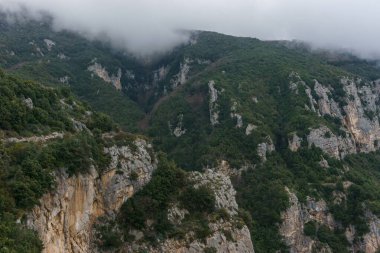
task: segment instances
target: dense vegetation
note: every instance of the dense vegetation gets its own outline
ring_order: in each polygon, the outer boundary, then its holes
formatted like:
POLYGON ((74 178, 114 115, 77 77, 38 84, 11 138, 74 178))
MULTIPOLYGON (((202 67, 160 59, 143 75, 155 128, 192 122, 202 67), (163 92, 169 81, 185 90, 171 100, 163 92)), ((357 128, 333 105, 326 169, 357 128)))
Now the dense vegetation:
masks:
POLYGON ((12 77, 0 72, 0 99, 1 103, 0 136, 0 246, 0 252, 40 252, 42 248, 41 243, 35 233, 25 228, 18 220, 23 221, 26 212, 36 205, 43 194, 53 189, 55 185, 54 173, 62 169, 69 174, 86 173, 92 164, 101 171, 109 162, 109 157, 103 154, 104 142, 100 137, 103 132, 113 130, 114 126, 109 117, 98 113, 88 113, 89 107, 74 99, 69 90, 47 88, 33 82, 25 81, 12 77), (48 135, 54 131, 58 131, 64 134, 63 138, 58 138, 45 142, 41 140, 37 142, 19 141, 14 140, 35 136, 48 135), (73 118, 84 121, 88 126, 87 130, 76 132, 73 123, 73 118), (30 97, 34 107, 28 107, 24 100, 30 97))
POLYGON ((158 167, 154 173, 152 179, 142 190, 138 192, 122 206, 117 223, 111 222, 111 228, 109 221, 98 226, 99 236, 99 245, 103 248, 116 248, 120 246, 122 241, 127 241, 134 240, 135 236, 131 234, 132 230, 136 230, 143 231, 144 235, 142 240, 154 244, 167 237, 180 239, 184 238, 185 234, 191 231, 195 232, 196 239, 204 239, 210 234, 210 230, 208 226, 208 216, 215 211, 215 215, 222 210, 215 210, 215 197, 213 192, 206 186, 201 186, 195 189, 193 183, 189 178, 186 172, 177 167, 173 161, 169 161, 164 154, 159 154, 159 162, 158 167), (180 225, 171 223, 168 218, 168 209, 178 202, 180 208, 184 208, 190 212, 181 223, 180 225))
MULTIPOLYGON (((335 89, 331 95, 342 107, 346 104, 344 88, 339 81, 341 76, 360 77, 365 80, 374 80, 380 77, 380 72, 376 63, 358 59, 352 55, 310 51, 306 48, 280 42, 263 42, 255 39, 234 37, 208 32, 200 32, 193 35, 197 43, 181 45, 166 55, 144 63, 125 53, 112 50, 109 45, 89 41, 69 32, 52 32, 47 22, 42 24, 32 22, 11 25, 0 22, 0 43, 5 46, 0 49, 0 66, 13 73, 13 77, 0 72, 0 135, 2 139, 13 137, 18 138, 64 131, 66 137, 51 141, 46 144, 21 142, 17 143, 2 141, 0 151, 0 250, 13 252, 40 251, 41 245, 34 234, 15 221, 37 203, 42 194, 52 189, 54 185, 52 173, 58 168, 65 168, 68 174, 85 173, 91 163, 101 170, 109 159, 101 152, 105 142, 100 138, 101 133, 115 130, 114 123, 109 117, 99 113, 88 114, 89 106, 78 101, 75 96, 83 99, 96 109, 105 112, 126 129, 150 135, 156 149, 166 152, 169 158, 161 156, 159 167, 148 185, 125 203, 117 220, 101 223, 99 244, 105 248, 118 248, 125 242, 134 239, 131 230, 138 229, 144 232, 144 240, 154 243, 168 237, 180 238, 189 230, 196 231, 197 238, 206 238, 209 232, 206 218, 209 214, 224 216, 223 211, 213 209, 213 197, 207 186, 195 189, 183 170, 199 170, 207 166, 216 166, 220 160, 227 160, 232 167, 237 168, 248 165, 249 169, 234 179, 241 216, 250 229, 256 252, 287 251, 278 230, 282 213, 289 205, 285 186, 295 193, 303 204, 307 197, 325 200, 335 219, 344 226, 355 225, 358 238, 369 231, 364 218, 366 208, 380 216, 380 153, 352 155, 341 161, 329 158, 318 148, 309 147, 304 140, 298 152, 289 152, 288 147, 289 134, 295 132, 304 139, 312 127, 327 125, 337 137, 344 135, 339 120, 328 116, 321 117, 304 107, 310 103, 303 85, 297 87, 298 96, 289 87, 289 82, 303 81, 310 88, 315 87, 314 79, 335 89), (122 69, 122 92, 116 91, 112 85, 92 76, 87 67, 93 63, 95 58, 111 75, 122 69), (180 226, 175 226, 167 220, 167 209, 175 201, 191 212, 180 226), (209 101, 210 97, 208 83, 213 79, 218 92, 217 107, 220 123, 212 127, 210 120, 209 101), (177 74, 184 59, 191 59, 188 83, 177 88, 171 87, 171 80, 177 74), (269 155, 263 164, 257 153, 257 145, 271 138, 277 151, 269 155), (162 80, 156 80, 153 73, 165 65, 170 70, 162 80), (87 124, 88 131, 76 132, 72 118, 87 124), (186 132, 177 138, 172 130, 181 123, 186 132), (333 192, 343 193, 346 197, 341 204, 336 204, 333 192), (243 117, 242 128, 237 127, 237 118, 230 113, 237 113, 243 117), (22 81, 14 76, 37 80, 50 88, 28 81, 22 81), (44 39, 52 39, 56 44, 50 50, 46 47, 44 39), (250 135, 245 134, 249 123, 256 127, 250 135), (59 78, 69 76, 69 84, 60 83, 59 78), (327 160, 329 167, 325 168, 320 165, 322 157, 327 160), (295 70, 302 80, 290 75, 295 70), (348 189, 343 186, 348 181, 353 183, 348 189), (63 53, 67 58, 58 57, 63 53)), ((344 252, 348 244, 339 228, 333 231, 319 223, 311 222, 305 225, 305 234, 331 247, 334 252, 344 252)), ((120 133, 115 141, 130 141, 133 137, 120 133)))

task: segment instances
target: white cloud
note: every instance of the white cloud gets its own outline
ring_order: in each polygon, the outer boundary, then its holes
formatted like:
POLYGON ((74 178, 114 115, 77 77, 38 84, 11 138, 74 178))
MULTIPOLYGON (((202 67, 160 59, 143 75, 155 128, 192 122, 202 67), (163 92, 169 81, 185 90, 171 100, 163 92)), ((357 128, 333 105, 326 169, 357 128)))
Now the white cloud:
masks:
POLYGON ((136 53, 148 54, 153 52, 166 50, 186 39, 183 34, 175 32, 179 29, 187 29, 210 30, 233 35, 256 37, 263 39, 295 39, 308 41, 319 47, 340 48, 350 49, 366 57, 375 57, 380 56, 380 32, 380 16, 378 12, 380 8, 380 1, 376 0, 228 0, 89 0, 0 0, 3 10, 14 11, 20 10, 20 3, 33 15, 41 11, 49 12, 54 18, 54 24, 57 29, 67 29, 84 33, 92 37, 106 34, 116 45, 125 47, 136 53))

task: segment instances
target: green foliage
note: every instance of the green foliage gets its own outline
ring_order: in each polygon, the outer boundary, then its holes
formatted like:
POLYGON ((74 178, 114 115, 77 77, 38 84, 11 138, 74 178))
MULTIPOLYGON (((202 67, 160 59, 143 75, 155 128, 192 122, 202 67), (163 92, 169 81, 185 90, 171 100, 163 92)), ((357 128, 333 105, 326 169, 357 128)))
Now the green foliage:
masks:
POLYGON ((68 130, 72 129, 72 124, 68 118, 68 114, 63 108, 59 100, 62 95, 59 90, 56 90, 45 88, 35 83, 24 81, 5 75, 0 78, 0 99, 1 103, 0 114, 0 130, 15 132, 19 134, 38 133, 46 131, 51 131, 68 130), (33 108, 27 107, 26 99, 31 99, 33 108))
POLYGON ((151 181, 140 191, 136 193, 134 197, 130 199, 122 206, 119 219, 120 219, 123 228, 128 232, 128 230, 133 228, 138 229, 142 229, 146 228, 146 220, 149 219, 154 221, 153 227, 156 233, 164 235, 171 231, 171 226, 167 219, 167 210, 171 201, 178 197, 179 190, 187 184, 185 175, 183 171, 177 168, 173 162, 169 161, 161 154, 159 160, 159 165, 153 176, 151 181))
POLYGON ((317 240, 323 243, 326 243, 333 251, 334 252, 339 252, 343 253, 348 252, 348 243, 343 232, 342 234, 342 231, 335 231, 330 230, 327 226, 318 224, 317 222, 312 221, 307 223, 306 223, 304 227, 304 231, 305 235, 310 236, 312 239, 317 240))
MULTIPOLYGON (((42 195, 55 188, 55 173, 59 170, 64 169, 71 175, 75 173, 86 173, 92 165, 102 171, 109 163, 109 156, 105 155, 103 151, 105 145, 99 133, 95 135, 95 132, 113 130, 113 124, 108 117, 97 113, 91 115, 86 113, 89 109, 86 105, 76 100, 67 89, 55 89, 43 87, 39 84, 14 78, 2 72, 0 79, 0 98, 2 103, 0 121, 0 132, 2 140, 0 142, 0 252, 41 252, 42 244, 35 232, 26 228, 24 222, 24 214, 37 204, 42 195), (60 131, 64 135, 63 139, 59 137, 48 140, 33 141, 36 136, 44 134, 49 134, 53 131, 60 131), (74 132, 72 119, 77 119, 88 124, 94 132, 84 129, 80 132, 74 132), (28 106, 24 100, 29 97, 33 103, 33 107, 28 106), (35 135, 28 141, 22 140, 30 135, 35 135), (6 139, 14 135, 16 139, 6 139)), ((112 241, 111 233, 107 241, 112 241)))
POLYGON ((123 241, 122 240, 120 231, 116 230, 115 227, 114 221, 110 219, 104 219, 100 218, 98 222, 94 225, 96 236, 96 243, 99 247, 100 248, 104 250, 109 250, 116 249, 121 246, 123 241))
POLYGON ((11 215, 2 213, 0 216, 0 252, 22 253, 24 252, 37 253, 42 251, 43 246, 36 233, 33 231, 25 228, 21 225, 15 223, 15 218, 11 215))
MULTIPOLYGON (((256 252, 287 251, 278 232, 282 212, 289 206, 285 185, 295 192, 302 203, 308 196, 326 199, 335 219, 345 226, 353 224, 360 236, 369 230, 364 220, 363 204, 375 214, 380 215, 379 153, 351 156, 342 161, 327 159, 320 149, 302 147, 297 153, 287 150, 289 133, 295 132, 305 140, 310 128, 326 125, 337 135, 344 136, 339 119, 327 116, 320 117, 304 108, 311 105, 304 86, 297 87, 298 95, 289 88, 289 73, 296 71, 308 87, 313 88, 315 79, 333 88, 332 98, 342 106, 346 103, 346 94, 339 80, 341 76, 361 75, 366 79, 374 80, 380 77, 376 62, 368 62, 345 54, 332 57, 276 42, 264 42, 248 38, 237 38, 209 32, 199 32, 195 45, 182 45, 163 57, 144 64, 135 59, 98 42, 90 42, 74 34, 66 32, 52 32, 49 25, 32 22, 23 25, 0 22, 0 41, 6 50, 15 52, 14 56, 1 49, 0 65, 16 75, 63 87, 59 89, 44 88, 32 82, 21 81, 0 71, 0 129, 5 136, 25 136, 50 133, 54 131, 70 132, 65 138, 46 145, 28 144, 1 145, 0 209, 10 213, 21 213, 35 204, 41 195, 53 187, 51 175, 57 167, 67 168, 70 175, 77 173, 85 173, 92 163, 101 169, 109 160, 101 151, 104 146, 127 144, 134 150, 134 136, 118 132, 114 137, 101 141, 101 133, 117 130, 109 117, 98 113, 85 116, 88 106, 75 100, 68 87, 95 108, 105 113, 131 131, 145 131, 153 138, 155 148, 164 151, 180 166, 188 170, 194 170, 216 165, 220 160, 226 160, 235 168, 248 164, 258 164, 255 168, 247 171, 235 181, 239 206, 245 209, 238 214, 250 228, 256 252), (111 75, 120 69, 133 71, 134 78, 129 78, 124 72, 122 79, 123 91, 119 92, 99 78, 92 77, 87 68, 95 57, 111 75), (209 95, 207 83, 213 79, 218 92, 217 109, 219 113, 219 124, 210 126, 209 95), (184 58, 193 59, 190 68, 190 76, 186 84, 174 89, 171 82, 184 58), (268 156, 268 161, 263 165, 257 155, 257 145, 266 141, 269 135, 276 146, 276 153, 268 156), (93 134, 74 134, 71 118, 83 121, 93 134), (166 77, 151 85, 154 71, 165 65, 169 71, 166 77), (341 205, 334 204, 332 193, 335 189, 343 193, 348 197, 341 205), (179 137, 172 135, 182 113, 185 134, 179 137), (236 118, 231 117, 233 105, 243 119, 243 127, 236 127, 236 118), (43 46, 43 37, 59 42, 50 52, 43 46), (70 76, 70 86, 56 83, 61 76, 70 76), (245 134, 248 123, 257 126, 249 136, 245 134), (323 168, 318 164, 324 156, 331 167, 323 168), (71 58, 67 61, 57 58, 59 52, 71 58), (355 183, 346 190, 343 186, 344 180, 355 183), (29 97, 33 102, 33 109, 28 108, 25 101, 29 97), (210 64, 201 64, 194 59, 208 60, 210 64), (39 56, 36 50, 37 44, 45 56, 39 56), (345 172, 342 165, 348 165, 350 170, 345 172)), ((204 215, 213 212, 216 217, 228 219, 223 210, 213 210, 213 198, 206 188, 195 189, 186 179, 186 174, 165 158, 161 157, 160 165, 149 184, 124 204, 119 219, 126 240, 130 229, 142 229, 146 239, 153 241, 171 236, 180 238, 189 229, 195 231, 198 238, 205 238, 210 232, 204 215), (176 228, 167 220, 167 209, 172 201, 179 201, 194 214, 186 217, 181 228, 176 228), (152 220, 154 224, 148 225, 146 220, 152 220)), ((346 246, 342 231, 331 231, 316 224, 306 224, 304 232, 331 246, 335 253, 346 246)), ((120 242, 110 226, 104 229, 104 246, 117 248, 120 242)), ((312 91, 312 96, 317 100, 317 94, 312 91)), ((372 119, 373 113, 365 112, 372 119)), ((130 174, 132 180, 137 176, 130 174)))
POLYGON ((281 212, 285 210, 288 206, 288 196, 285 190, 285 186, 281 179, 289 177, 288 173, 284 166, 278 158, 273 158, 257 168, 243 173, 240 179, 235 185, 237 192, 237 200, 240 207, 248 211, 249 213, 242 213, 244 219, 250 228, 252 238, 255 243, 255 251, 262 252, 274 252, 278 250, 284 250, 287 248, 283 244, 281 238, 278 233, 278 225, 281 221, 281 212))
POLYGON ((104 168, 110 162, 109 156, 105 155, 103 151, 103 146, 101 140, 96 139, 88 133, 83 133, 65 138, 54 143, 52 147, 58 166, 62 167, 66 167, 69 174, 71 175, 79 173, 86 173, 90 169, 93 160, 94 161, 98 168, 104 168))
POLYGON ((204 249, 204 253, 216 253, 217 251, 218 250, 214 247, 207 247, 204 249))
POLYGON ((187 210, 193 213, 196 212, 203 212, 210 213, 214 211, 215 207, 215 197, 213 193, 209 188, 205 186, 201 186, 197 188, 191 186, 186 188, 180 197, 182 204, 185 208, 187 210))

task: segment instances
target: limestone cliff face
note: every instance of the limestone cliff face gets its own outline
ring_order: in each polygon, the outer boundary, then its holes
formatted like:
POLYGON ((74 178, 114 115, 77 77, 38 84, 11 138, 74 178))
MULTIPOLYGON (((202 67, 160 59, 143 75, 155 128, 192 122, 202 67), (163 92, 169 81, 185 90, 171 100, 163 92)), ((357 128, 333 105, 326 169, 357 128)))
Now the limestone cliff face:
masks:
MULTIPOLYGON (((289 88, 295 93, 299 95, 299 88, 302 87, 309 99, 309 105, 305 105, 305 108, 314 112, 319 116, 323 116, 327 115, 338 120, 341 124, 341 132, 345 134, 342 136, 335 136, 326 126, 310 129, 310 133, 307 137, 309 145, 313 144, 325 151, 328 154, 336 158, 342 158, 348 154, 363 152, 370 152, 379 149, 380 145, 380 127, 379 123, 380 101, 380 81, 370 82, 365 82, 359 79, 354 79, 346 77, 341 78, 342 92, 335 90, 330 84, 322 84, 315 80, 313 87, 307 85, 297 73, 292 73, 289 77, 290 81, 289 88), (337 93, 343 93, 339 94, 343 103, 336 102, 337 93)), ((294 146, 289 148, 294 149, 294 146)))
POLYGON ((308 140, 309 147, 314 144, 315 146, 320 148, 326 153, 333 157, 338 159, 342 158, 348 154, 356 153, 356 149, 354 140, 352 138, 348 137, 336 136, 329 128, 325 126, 320 126, 322 127, 316 129, 312 129, 307 137, 307 142, 308 140))
MULTIPOLYGON (((163 240, 157 247, 144 246, 137 243, 124 247, 124 252, 137 252, 140 250, 157 253, 162 252, 185 253, 192 253, 203 252, 207 248, 216 250, 219 253, 253 253, 254 250, 249 230, 247 226, 237 219, 238 206, 235 199, 236 192, 233 187, 229 176, 219 170, 215 170, 207 169, 204 173, 196 172, 191 173, 190 177, 195 183, 194 188, 206 185, 214 192, 216 201, 215 207, 225 209, 231 217, 229 220, 220 219, 216 220, 209 220, 209 227, 211 231, 211 235, 204 240, 194 239, 194 232, 189 230, 182 240, 170 239, 163 240)), ((172 207, 168 210, 168 219, 175 224, 180 224, 189 211, 182 209, 174 203, 172 207)))
POLYGON ((284 238, 286 243, 289 247, 291 253, 309 253, 318 248, 319 252, 332 252, 328 245, 324 245, 305 235, 303 231, 306 223, 310 221, 316 221, 334 230, 335 223, 333 217, 328 212, 326 202, 322 200, 316 201, 309 197, 306 204, 301 204, 295 194, 288 189, 286 189, 289 195, 290 207, 282 214, 283 222, 280 228, 280 233, 284 238))
POLYGON ((150 147, 144 140, 135 140, 133 149, 127 146, 120 147, 116 146, 104 149, 111 157, 111 162, 108 168, 105 172, 99 173, 93 166, 87 174, 79 175, 75 175, 70 177, 62 170, 56 174, 57 185, 55 190, 50 193, 44 195, 40 201, 40 205, 37 206, 29 213, 27 223, 29 227, 37 231, 45 247, 44 252, 47 253, 78 253, 91 252, 90 245, 92 226, 96 218, 105 214, 111 215, 118 211, 124 201, 150 180, 152 173, 156 167, 154 157, 151 157, 148 151, 150 147))
POLYGON ((380 248, 380 219, 368 210, 366 213, 366 217, 369 226, 370 232, 363 236, 363 244, 359 244, 358 250, 356 251, 360 251, 368 253, 377 253, 380 248))
MULTIPOLYGON (((300 203, 296 195, 288 189, 286 189, 289 195, 290 206, 282 215, 283 222, 280 227, 279 231, 284 238, 285 243, 289 246, 291 253, 333 252, 328 245, 322 243, 309 237, 304 234, 304 228, 305 224, 311 221, 315 221, 319 224, 327 226, 331 230, 338 229, 336 228, 342 229, 342 225, 334 220, 333 216, 329 211, 326 203, 323 199, 318 201, 312 198, 308 197, 305 204, 300 203)), ((380 219, 368 210, 365 214, 366 221, 369 227, 369 232, 361 237, 359 240, 355 240, 356 230, 354 226, 350 225, 345 229, 345 234, 346 238, 349 243, 348 252, 357 253, 355 252, 376 253, 380 248, 380 219)), ((337 204, 345 198, 345 194, 334 192, 335 200, 337 204)), ((350 186, 351 184, 347 181, 345 188, 350 186)))
POLYGON ((103 66, 95 61, 93 65, 90 65, 87 70, 91 72, 103 80, 108 83, 111 83, 117 90, 121 90, 122 88, 121 81, 122 73, 120 67, 116 75, 112 74, 111 76, 103 66))
POLYGON ((380 82, 367 83, 361 84, 361 80, 351 80, 347 78, 343 78, 342 81, 345 90, 349 98, 347 101, 348 105, 343 108, 346 114, 344 120, 344 124, 350 132, 358 146, 358 150, 362 152, 368 152, 377 150, 379 147, 378 143, 380 139, 380 131, 378 115, 379 107, 380 82))

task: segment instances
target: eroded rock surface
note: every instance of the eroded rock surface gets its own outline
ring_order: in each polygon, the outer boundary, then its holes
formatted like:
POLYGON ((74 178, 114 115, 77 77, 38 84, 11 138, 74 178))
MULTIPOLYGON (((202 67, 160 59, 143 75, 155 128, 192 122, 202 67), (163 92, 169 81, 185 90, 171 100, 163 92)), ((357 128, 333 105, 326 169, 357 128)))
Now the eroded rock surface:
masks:
POLYGON ((44 245, 44 253, 80 253, 91 252, 90 245, 90 240, 92 232, 92 224, 97 218, 105 214, 111 215, 117 212, 126 199, 130 197, 139 189, 149 181, 156 166, 153 158, 148 153, 149 146, 144 140, 135 140, 133 149, 127 146, 118 147, 114 146, 106 149, 105 152, 111 156, 111 162, 108 168, 105 172, 99 173, 94 167, 90 168, 88 174, 68 176, 63 169, 56 174, 57 188, 52 192, 44 195, 40 201, 40 205, 37 206, 28 214, 27 223, 29 227, 37 231, 44 245), (137 174, 137 179, 131 179, 131 173, 137 174))
POLYGON ((314 145, 322 149, 326 153, 333 157, 339 159, 344 157, 349 154, 357 153, 356 146, 352 138, 347 137, 337 136, 328 128, 325 126, 316 129, 312 129, 307 137, 307 139, 309 146, 314 145))
POLYGON ((269 137, 271 136, 267 136, 266 140, 267 141, 259 144, 258 143, 257 152, 258 156, 260 157, 263 162, 265 162, 267 159, 266 155, 268 154, 266 153, 270 153, 274 151, 275 151, 275 147, 271 138, 269 137))
POLYGON ((210 121, 212 125, 215 125, 219 123, 219 113, 217 101, 218 97, 218 91, 215 87, 215 83, 214 81, 210 81, 208 84, 209 90, 209 94, 210 98, 209 101, 209 105, 210 121))
POLYGON ((88 67, 88 70, 103 80, 108 83, 111 83, 117 90, 121 90, 122 89, 121 80, 122 73, 120 67, 116 75, 113 74, 110 76, 106 69, 100 64, 96 62, 94 62, 94 64, 88 67))
MULTIPOLYGON (((196 172, 192 172, 189 177, 194 183, 194 187, 206 186, 210 188, 214 194, 216 201, 215 206, 217 209, 222 208, 226 210, 230 216, 229 220, 222 219, 214 220, 210 219, 208 225, 210 229, 211 233, 208 237, 203 240, 196 239, 194 235, 194 231, 187 231, 183 239, 167 239, 160 242, 158 246, 154 247, 150 246, 142 245, 135 243, 124 248, 122 252, 137 252, 140 250, 157 253, 162 252, 191 253, 204 252, 205 249, 212 249, 219 253, 253 253, 254 250, 248 227, 237 218, 238 206, 235 197, 236 193, 232 185, 230 178, 225 173, 218 169, 207 169, 204 173, 196 172)), ((181 224, 182 221, 189 212, 175 203, 168 209, 168 218, 175 224, 181 224)))
POLYGON ((328 246, 320 243, 305 235, 304 234, 304 225, 310 221, 316 221, 327 226, 331 229, 334 229, 335 223, 327 208, 326 202, 322 200, 318 201, 308 197, 306 205, 300 203, 296 195, 287 188, 286 189, 289 195, 290 206, 282 215, 283 222, 280 228, 280 233, 284 238, 286 243, 289 247, 291 253, 310 253, 318 247, 319 252, 332 252, 328 246))

